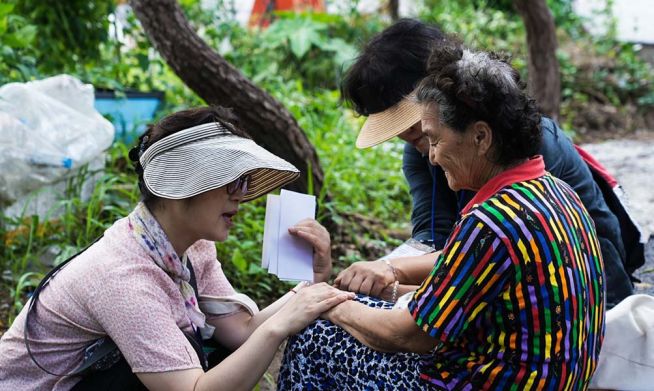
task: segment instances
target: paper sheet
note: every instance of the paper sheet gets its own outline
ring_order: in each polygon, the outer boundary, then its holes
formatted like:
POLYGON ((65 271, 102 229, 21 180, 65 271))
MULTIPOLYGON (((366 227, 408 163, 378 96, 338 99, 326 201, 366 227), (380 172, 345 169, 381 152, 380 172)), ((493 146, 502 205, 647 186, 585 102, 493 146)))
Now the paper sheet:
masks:
POLYGON ((313 250, 310 244, 304 240, 289 234, 288 228, 306 218, 315 218, 316 201, 314 196, 283 190, 279 196, 269 195, 267 201, 266 218, 264 228, 264 240, 262 254, 262 267, 267 268, 269 273, 276 274, 281 280, 308 281, 313 281, 313 267, 312 262, 313 250))
POLYGON ((268 194, 266 202, 266 210, 264 228, 264 233, 262 251, 262 268, 268 269, 269 272, 273 271, 276 275, 277 257, 277 245, 279 233, 279 216, 280 200, 278 195, 268 194), (271 260, 274 256, 274 260, 272 263, 271 260))

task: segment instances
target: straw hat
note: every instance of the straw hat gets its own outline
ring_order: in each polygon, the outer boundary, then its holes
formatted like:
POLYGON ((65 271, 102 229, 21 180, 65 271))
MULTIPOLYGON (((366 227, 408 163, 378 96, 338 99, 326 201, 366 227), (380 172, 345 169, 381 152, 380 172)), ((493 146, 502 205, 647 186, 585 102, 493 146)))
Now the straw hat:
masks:
POLYGON ((234 135, 218 123, 208 123, 179 131, 156 142, 145 151, 139 159, 144 171, 143 176, 146 187, 155 195, 167 199, 185 199, 224 186, 236 180, 243 175, 250 174, 248 193, 243 196, 243 201, 250 201, 294 180, 299 176, 299 170, 290 163, 276 156, 258 145, 252 140, 234 135))
POLYGON ((400 134, 421 120, 422 106, 416 102, 413 95, 409 95, 393 106, 383 111, 369 115, 358 136, 356 142, 356 147, 363 149, 374 146, 390 139, 400 134))

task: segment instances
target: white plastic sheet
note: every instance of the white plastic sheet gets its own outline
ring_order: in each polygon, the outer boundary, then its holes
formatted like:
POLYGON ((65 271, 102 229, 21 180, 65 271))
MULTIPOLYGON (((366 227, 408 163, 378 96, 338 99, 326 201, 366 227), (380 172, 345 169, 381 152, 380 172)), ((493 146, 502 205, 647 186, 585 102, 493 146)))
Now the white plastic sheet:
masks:
POLYGON ((590 389, 603 389, 633 391, 650 391, 654 389, 654 297, 642 294, 637 294, 628 297, 606 313, 606 326, 604 339, 599 358, 599 362, 590 384, 590 389))
POLYGON ((95 158, 111 145, 114 137, 114 127, 94 109, 94 93, 92 85, 84 84, 74 77, 67 75, 61 75, 42 80, 25 83, 10 83, 0 87, 0 204, 9 204, 34 190, 56 182, 75 173, 78 168, 95 158))

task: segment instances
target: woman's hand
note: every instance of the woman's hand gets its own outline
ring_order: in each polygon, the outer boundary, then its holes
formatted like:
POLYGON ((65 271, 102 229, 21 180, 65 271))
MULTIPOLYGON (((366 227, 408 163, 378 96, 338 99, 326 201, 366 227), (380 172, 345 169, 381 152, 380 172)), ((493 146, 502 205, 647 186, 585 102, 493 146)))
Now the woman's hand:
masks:
POLYGON ((330 233, 323 226, 314 219, 304 219, 289 229, 289 233, 305 240, 313 246, 314 251, 313 262, 314 282, 324 282, 328 281, 331 274, 332 266, 330 233))
POLYGON ((396 280, 391 267, 382 261, 376 261, 365 261, 355 262, 346 269, 340 272, 334 282, 334 286, 340 289, 363 294, 375 297, 380 297, 385 288, 389 287, 396 280))
POLYGON ((270 321, 276 322, 278 327, 282 328, 286 336, 294 334, 300 331, 326 311, 339 304, 355 297, 355 293, 341 291, 325 283, 320 283, 308 286, 301 283, 294 290, 298 292, 274 315, 270 319, 270 321))

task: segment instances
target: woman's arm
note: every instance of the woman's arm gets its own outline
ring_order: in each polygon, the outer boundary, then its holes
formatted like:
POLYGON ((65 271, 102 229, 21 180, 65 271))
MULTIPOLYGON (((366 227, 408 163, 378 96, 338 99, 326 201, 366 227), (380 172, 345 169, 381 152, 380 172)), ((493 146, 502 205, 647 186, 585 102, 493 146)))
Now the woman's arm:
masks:
MULTIPOLYGON (((293 296, 294 292, 289 292, 257 314, 253 316, 244 311, 238 312, 229 316, 213 319, 209 319, 206 321, 216 328, 213 338, 222 345, 231 350, 235 350, 245 342, 262 323, 275 313, 293 296), (229 330, 229 332, 224 331, 229 330)), ((399 285, 396 294, 396 299, 404 294, 418 289, 420 285, 399 285)), ((392 298, 392 287, 388 286, 380 293, 379 297, 389 302, 392 298)), ((296 289, 301 289, 302 283, 296 289)))
POLYGON ((136 373, 139 378, 149 390, 251 390, 255 385, 268 367, 281 342, 287 337, 301 330, 323 312, 344 301, 352 298, 354 294, 347 294, 323 283, 304 288, 288 300, 288 303, 257 328, 242 346, 217 366, 205 373, 200 369, 193 369, 155 373, 136 373))
POLYGON ((420 256, 396 258, 388 261, 392 267, 382 260, 356 262, 340 273, 334 281, 334 286, 340 289, 356 292, 381 298, 383 290, 395 282, 395 277, 403 285, 419 285, 427 277, 434 266, 435 262, 441 251, 420 256))
POLYGON ((421 330, 417 325, 407 309, 397 309, 389 310, 373 308, 357 302, 351 301, 339 304, 323 315, 323 317, 343 328, 362 343, 378 351, 395 352, 406 352, 425 353, 437 346, 438 341, 421 330))
MULTIPOLYGON (((294 291, 290 291, 264 309, 253 316, 244 311, 237 312, 231 315, 207 320, 207 322, 216 328, 213 337, 217 342, 231 350, 235 350, 241 346, 253 334, 255 330, 269 318, 283 307, 294 295, 294 291)), ((298 291, 307 285, 303 283, 299 283, 293 290, 298 291)))
POLYGON ((436 260, 441 253, 441 251, 435 252, 413 257, 397 258, 389 261, 395 269, 401 284, 405 284, 420 285, 429 274, 434 267, 436 260))
POLYGON ((137 373, 138 378, 150 390, 249 390, 253 388, 268 367, 279 346, 286 336, 284 332, 274 325, 265 325, 254 332, 251 337, 237 350, 218 365, 206 373, 197 368, 193 369, 155 373, 137 373))

